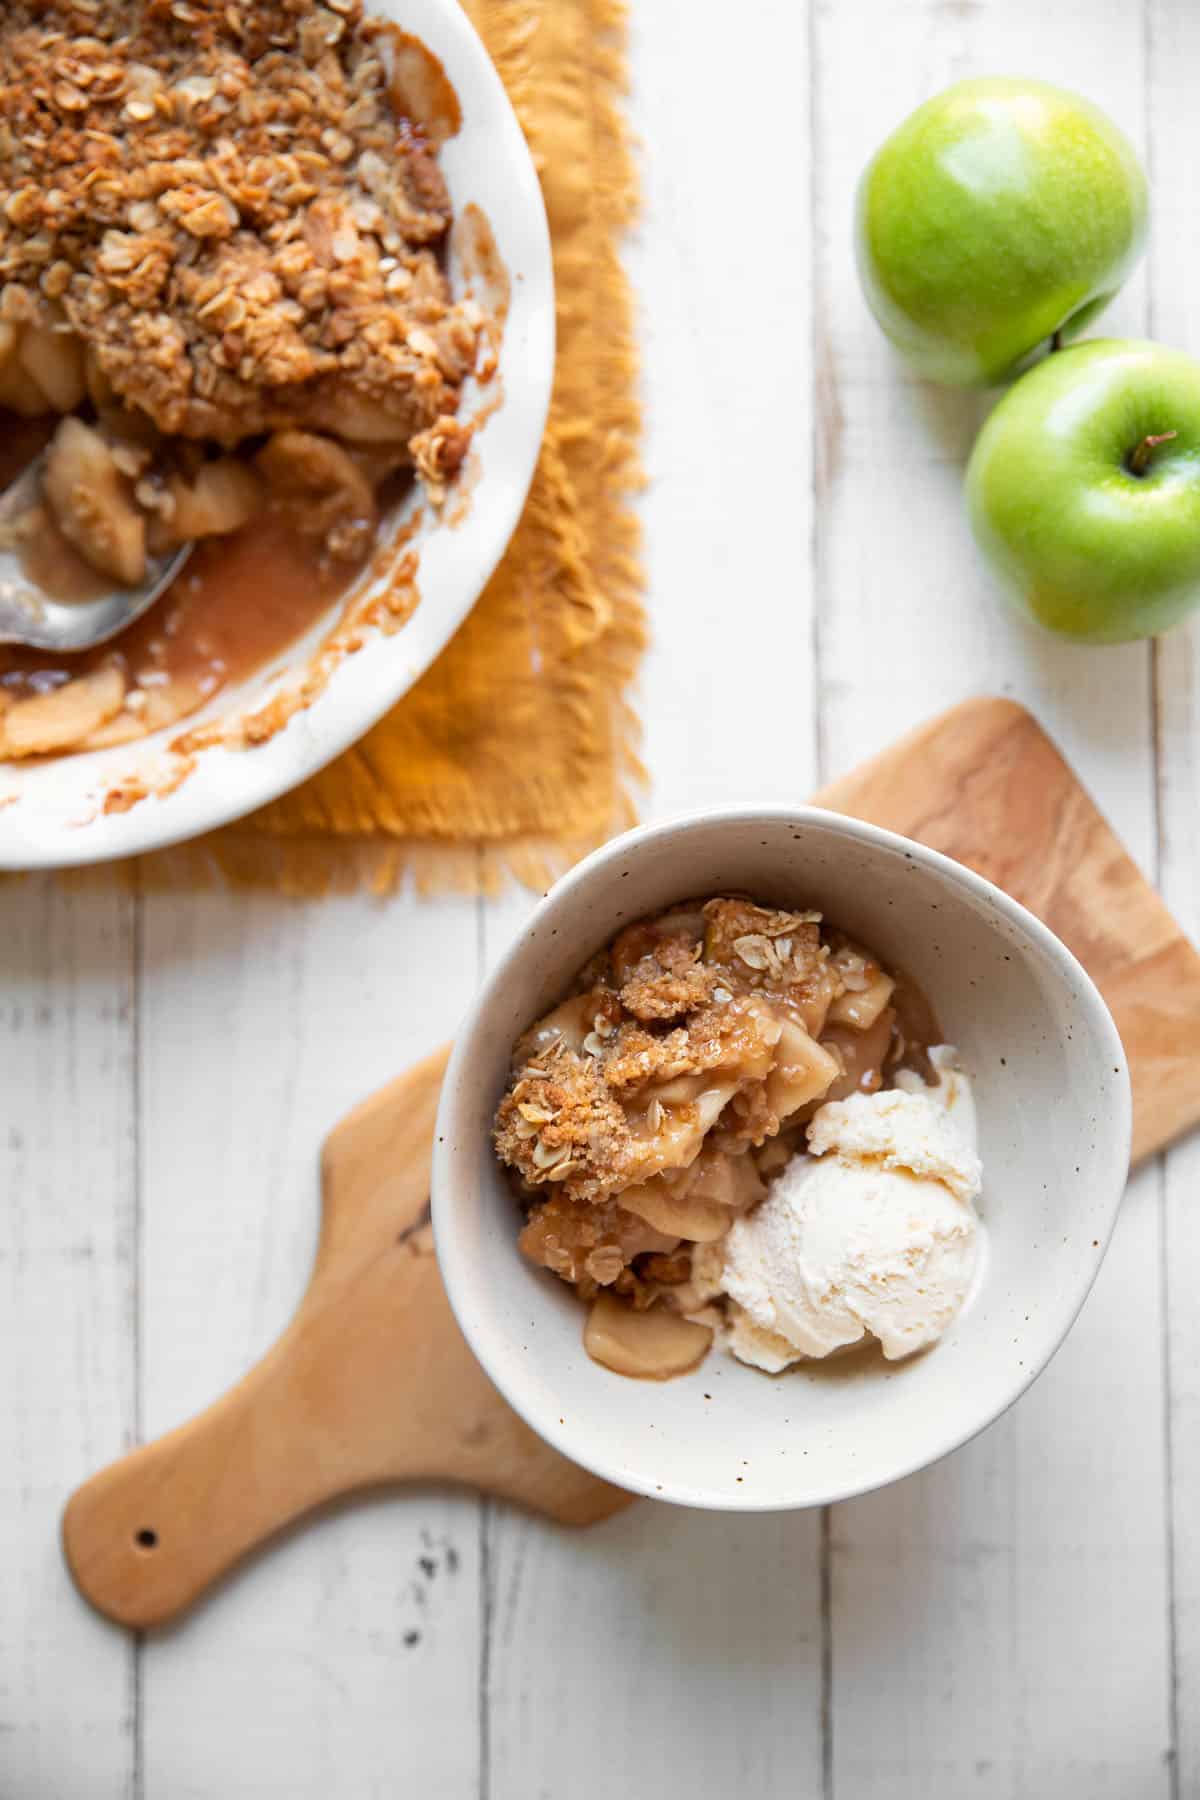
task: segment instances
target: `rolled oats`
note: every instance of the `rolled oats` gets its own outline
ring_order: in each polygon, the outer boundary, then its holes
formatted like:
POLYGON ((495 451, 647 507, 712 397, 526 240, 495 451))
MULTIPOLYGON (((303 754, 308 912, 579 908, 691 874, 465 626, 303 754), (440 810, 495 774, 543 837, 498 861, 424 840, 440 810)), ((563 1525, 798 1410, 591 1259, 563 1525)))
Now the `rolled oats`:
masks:
POLYGON ((894 1080, 895 1050, 923 1054, 937 1023, 914 989, 890 1005, 898 984, 872 956, 810 911, 789 912, 724 894, 627 925, 581 969, 572 992, 517 1040, 509 1086, 494 1115, 493 1141, 525 1213, 518 1244, 525 1257, 572 1285, 593 1308, 583 1341, 590 1356, 616 1372, 664 1378, 692 1367, 723 1316, 723 1241, 739 1217, 761 1202, 769 1182, 804 1144, 808 1122, 823 1099, 876 1091, 894 1080), (845 987, 837 970, 874 970, 877 980, 860 993, 845 987), (915 1044, 908 1043, 898 1021, 903 1008, 924 1019, 915 1044), (883 999, 879 1010, 842 1017, 833 1011, 841 1001, 864 1008, 868 996, 883 999))
POLYGON ((325 7, 294 0, 14 0, 0 21, 0 288, 27 296, 31 317, 49 323, 52 304, 89 345, 98 368, 119 400, 149 415, 163 433, 232 443, 280 426, 329 423, 344 396, 372 434, 404 445, 455 409, 481 328, 477 311, 455 303, 437 257, 451 214, 434 147, 417 123, 396 110, 388 67, 388 25, 364 19, 361 0, 325 7), (245 310, 232 327, 212 301, 216 293, 237 294, 245 310))
MULTIPOLYGON (((279 563, 316 614, 366 560, 379 520, 378 486, 396 471, 412 470, 436 507, 465 457, 474 427, 455 415, 491 323, 476 301, 455 301, 443 264, 451 207, 435 153, 443 136, 414 65, 429 53, 349 0, 0 0, 0 408, 36 421, 49 410, 65 415, 48 452, 43 521, 94 568, 131 586, 145 574, 146 558, 183 540, 237 533, 269 504, 268 533, 309 539, 279 563), (399 97, 413 85, 413 117, 399 97)), ((28 653, 0 649, 0 757, 66 750, 73 719, 80 748, 115 744, 192 712, 224 682, 229 654, 199 636, 146 678, 161 683, 148 707, 134 666, 120 714, 98 716, 117 691, 82 664, 80 704, 22 710, 49 680, 66 697, 77 682, 28 653)), ((578 1167, 568 1145, 556 1145, 546 1178, 562 1184, 578 1167)), ((388 616, 406 618, 415 594, 410 575, 398 577, 388 616)), ((216 606, 218 582, 204 575, 205 606, 216 606)), ((170 593, 161 604, 169 622, 181 615, 170 593)))

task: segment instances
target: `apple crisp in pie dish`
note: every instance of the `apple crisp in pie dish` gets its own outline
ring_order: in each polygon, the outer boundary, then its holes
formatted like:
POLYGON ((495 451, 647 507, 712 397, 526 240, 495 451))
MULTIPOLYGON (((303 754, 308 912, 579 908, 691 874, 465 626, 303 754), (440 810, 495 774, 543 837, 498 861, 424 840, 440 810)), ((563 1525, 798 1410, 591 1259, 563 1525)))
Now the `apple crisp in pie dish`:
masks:
POLYGON ((494 1125, 495 1150, 510 1171, 525 1218, 519 1241, 525 1256, 571 1285, 590 1308, 583 1343, 593 1359, 621 1374, 662 1379, 692 1369, 715 1340, 740 1360, 770 1373, 872 1340, 893 1360, 933 1343, 958 1315, 975 1281, 978 1264, 980 1176, 970 1084, 918 988, 812 911, 771 908, 737 896, 718 896, 633 924, 582 970, 572 993, 519 1039, 494 1125))
POLYGON ((385 539, 380 527, 414 483, 425 505, 440 508, 468 453, 475 421, 459 414, 465 381, 494 372, 504 299, 454 291, 447 254, 453 214, 438 149, 459 125, 456 96, 435 58, 390 22, 368 17, 357 0, 11 0, 0 23, 0 473, 7 481, 42 448, 47 453, 39 503, 7 529, 33 580, 65 599, 144 581, 149 559, 199 539, 197 551, 153 610, 113 642, 74 657, 0 645, 0 760, 106 748, 176 721, 292 644, 362 574, 385 539))

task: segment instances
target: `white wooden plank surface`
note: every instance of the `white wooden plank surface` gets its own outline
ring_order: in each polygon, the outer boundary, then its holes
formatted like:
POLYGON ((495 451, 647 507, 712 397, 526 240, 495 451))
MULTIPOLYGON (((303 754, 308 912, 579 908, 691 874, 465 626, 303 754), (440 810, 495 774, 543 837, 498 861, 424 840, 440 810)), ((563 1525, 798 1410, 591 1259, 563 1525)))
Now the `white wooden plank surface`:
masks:
POLYGON ((134 1645, 79 1605, 57 1550, 57 1516, 65 1493, 93 1467, 134 1441, 136 1320, 133 910, 130 898, 101 880, 63 889, 46 877, 0 885, 0 1564, 0 1795, 5 1800, 77 1795, 132 1796, 139 1716, 134 1645))
MULTIPOLYGON (((351 1105, 441 1040, 468 998, 477 976, 476 909, 471 901, 422 906, 410 897, 383 907, 361 898, 304 905, 216 895, 148 897, 144 904, 142 991, 143 1250, 142 1367, 145 1430, 157 1435, 216 1395, 279 1333, 307 1279, 317 1230, 317 1154, 322 1135, 351 1105)), ((468 1796, 476 1791, 479 1634, 478 1502, 471 1497, 432 1493, 349 1505, 302 1531, 243 1573, 189 1626, 146 1641, 142 1672, 145 1794, 155 1800, 217 1800, 235 1771, 254 1794, 300 1800, 392 1795, 399 1767, 415 1793, 468 1796)))
POLYGON ((496 1800, 558 1800, 571 1793, 598 1800, 750 1793, 784 1797, 820 1792, 819 1704, 821 1649, 816 1517, 803 1514, 743 1518, 640 1505, 583 1536, 568 1537, 497 1512, 490 1542, 488 1793, 496 1800))
MULTIPOLYGON (((1168 1631, 1175 1661, 1172 1706, 1177 1759, 1176 1792, 1180 1797, 1200 1793, 1200 1419, 1200 1312, 1196 1304, 1197 1273, 1200 1269, 1200 1141, 1191 1140, 1165 1157, 1165 1207, 1162 1268, 1166 1308, 1166 1363, 1173 1602, 1168 1631)), ((1152 0, 1147 16, 1147 129, 1154 207, 1148 330, 1157 338, 1200 355, 1197 313, 1188 296, 1198 259, 1195 197, 1200 185, 1200 138, 1195 129, 1195 73, 1200 67, 1200 14, 1190 0, 1152 0)), ((1197 850, 1197 796, 1200 791, 1200 629, 1192 625, 1159 642, 1156 658, 1160 769, 1160 877, 1165 897, 1194 938, 1200 937, 1200 855, 1197 850)))
MULTIPOLYGON (((483 964, 518 926, 530 903, 294 903, 213 894, 129 900, 102 879, 78 890, 41 882, 0 886, 0 1328, 7 1396, 0 1406, 0 1800, 203 1800, 418 1794, 431 1800, 604 1800, 753 1788, 765 1800, 959 1800, 974 1794, 1011 1800, 1177 1800, 1200 1792, 1200 1389, 1198 1147, 1186 1145, 1135 1182, 1098 1288, 1055 1366, 1011 1415, 952 1460, 890 1491, 817 1515, 736 1520, 643 1505, 589 1534, 564 1534, 460 1497, 424 1493, 349 1507, 267 1553, 182 1627, 134 1647, 75 1603, 57 1557, 56 1512, 72 1482, 142 1430, 157 1433, 208 1400, 271 1340, 302 1289, 316 1233, 315 1152, 323 1131, 358 1097, 450 1031, 483 964)), ((1111 110, 1149 154, 1157 196, 1153 255, 1103 329, 1152 333, 1196 351, 1199 21, 1192 0, 755 1, 718 27, 678 0, 634 0, 634 112, 645 148, 646 215, 630 260, 641 303, 648 412, 647 554, 656 642, 642 687, 653 814, 747 797, 796 798, 932 711, 976 690, 1012 692, 1047 722, 1192 932, 1200 932, 1200 860, 1193 849, 1200 760, 1200 635, 1177 634, 1158 650, 1075 651, 1026 630, 994 604, 961 515, 961 468, 982 404, 921 389, 898 368, 861 305, 848 238, 853 183, 879 136, 930 91, 967 72, 1024 70, 1080 88, 1111 110)))
POLYGON ((646 560, 654 641, 644 680, 645 753, 654 784, 648 807, 659 814, 754 797, 784 803, 808 793, 816 772, 810 564, 813 525, 812 338, 807 37, 804 9, 790 0, 760 0, 741 11, 738 30, 695 29, 696 9, 685 0, 658 0, 633 7, 633 121, 643 146, 644 217, 626 258, 638 297, 647 421, 646 560), (766 179, 748 178, 741 143, 761 130, 766 179))

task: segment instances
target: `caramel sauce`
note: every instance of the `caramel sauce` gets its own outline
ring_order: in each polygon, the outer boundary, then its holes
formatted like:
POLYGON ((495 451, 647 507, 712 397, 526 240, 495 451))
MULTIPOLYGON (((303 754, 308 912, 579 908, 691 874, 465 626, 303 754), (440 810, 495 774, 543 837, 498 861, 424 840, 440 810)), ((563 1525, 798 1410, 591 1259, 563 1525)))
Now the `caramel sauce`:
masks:
POLYGON ((511 276, 501 256, 489 219, 474 202, 466 204, 452 226, 452 236, 467 289, 490 316, 489 325, 498 338, 502 334, 511 302, 511 276))
POLYGON ((436 148, 461 129, 462 115, 460 102, 440 60, 420 41, 390 22, 378 22, 375 27, 378 34, 389 42, 392 48, 393 70, 389 85, 389 97, 402 122, 411 121, 436 148))
POLYGON ((942 1044, 946 1041, 936 1014, 925 992, 905 971, 892 965, 891 971, 896 983, 891 1002, 896 1018, 896 1025, 904 1040, 905 1049, 896 1066, 915 1071, 926 1085, 936 1085, 940 1078, 927 1053, 930 1047, 942 1044))
MULTIPOLYGON (((198 542, 183 570, 148 613, 113 640, 90 651, 67 654, 0 644, 0 695, 19 697, 49 692, 105 663, 117 661, 131 688, 166 697, 173 690, 175 703, 161 708, 164 722, 188 715, 228 684, 237 684, 290 649, 356 583, 371 559, 385 553, 389 566, 420 520, 419 509, 401 532, 355 563, 330 559, 299 531, 283 505, 270 507, 236 534, 198 542)), ((30 577, 65 598, 64 586, 74 585, 80 598, 97 578, 47 518, 45 528, 24 552, 30 577), (71 585, 64 579, 73 572, 81 578, 71 585)), ((0 411, 0 490, 45 448, 58 422, 52 414, 28 421, 0 411)), ((377 494, 384 517, 403 504, 412 488, 412 472, 404 469, 385 479, 377 494)))
POLYGON ((58 424, 57 415, 45 414, 30 420, 0 409, 0 491, 8 487, 41 452, 49 442, 58 424))
MULTIPOLYGON (((20 559, 25 574, 34 587, 61 601, 84 601, 97 598, 112 590, 113 583, 94 570, 72 547, 44 507, 39 509, 36 532, 22 549, 20 559)), ((0 493, 18 478, 48 445, 58 424, 58 416, 48 413, 29 420, 0 410, 0 493)))
POLYGON ((111 643, 70 656, 6 646, 0 648, 0 687, 20 693, 46 692, 116 657, 133 686, 155 689, 177 684, 194 694, 189 711, 229 683, 238 682, 287 649, 345 592, 359 572, 357 566, 326 561, 278 515, 269 511, 233 536, 200 542, 186 566, 150 612, 111 643))
POLYGON ((56 601, 71 602, 87 602, 111 593, 117 584, 89 564, 70 543, 47 508, 42 504, 28 515, 37 522, 20 558, 23 572, 34 586, 56 601))

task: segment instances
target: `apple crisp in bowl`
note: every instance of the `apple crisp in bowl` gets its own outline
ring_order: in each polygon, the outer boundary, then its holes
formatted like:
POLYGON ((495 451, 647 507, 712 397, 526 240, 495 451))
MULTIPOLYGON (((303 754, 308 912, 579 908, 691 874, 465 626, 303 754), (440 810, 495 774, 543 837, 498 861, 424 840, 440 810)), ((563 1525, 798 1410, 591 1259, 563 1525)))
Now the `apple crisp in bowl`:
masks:
POLYGON ((1068 1330, 1100 1265, 1123 1190, 1130 1140, 1129 1078, 1115 1027, 1089 976, 1045 926, 989 882, 927 847, 818 807, 715 810, 657 823, 602 846, 556 885, 491 972, 454 1042, 434 1133, 432 1215, 440 1270, 459 1324, 490 1377, 520 1415, 565 1455, 620 1486, 685 1505, 754 1510, 825 1504, 901 1477, 947 1453, 997 1417, 1041 1371, 1068 1330), (981 1234, 970 1232, 983 1167, 981 1234))
MULTIPOLYGON (((527 1217, 519 1241, 525 1256, 570 1284, 591 1309, 583 1341, 592 1358, 619 1373, 663 1380, 693 1368, 715 1338, 743 1360, 774 1371, 802 1358, 777 1332, 774 1305, 760 1324, 728 1295, 724 1253, 739 1219, 764 1220, 772 1208, 759 1209, 781 1172, 802 1169, 816 1124, 847 1098, 897 1091, 907 1074, 921 1091, 942 1086, 928 1055, 941 1033, 922 993, 813 911, 763 905, 727 894, 685 904, 627 927, 580 974, 573 993, 516 1040, 509 1083, 496 1113, 493 1139, 527 1217)), ((854 1253, 896 1311, 911 1307, 902 1272, 867 1269, 872 1249, 861 1228, 854 1253)), ((879 1321, 869 1303, 840 1325, 849 1344, 879 1321)), ((974 1268, 974 1215, 967 1203, 955 1221, 973 1241, 951 1273, 974 1268)), ((926 1288, 937 1282, 932 1245, 914 1253, 926 1288)), ((914 1181, 890 1199, 912 1212, 925 1200, 914 1181)), ((894 1341, 908 1350, 929 1340, 911 1319, 894 1341)), ((955 1294, 937 1309, 939 1329, 948 1324, 963 1296, 955 1294)), ((819 1334, 829 1335, 821 1304, 808 1304, 819 1334)), ((915 1306, 924 1330, 933 1330, 924 1299, 915 1306)), ((800 1320, 799 1342, 812 1343, 810 1320, 800 1320)), ((784 1234, 803 1236, 790 1219, 784 1234)))
MULTIPOLYGON (((548 243, 534 175, 501 86, 473 32, 450 0, 326 0, 12 0, 0 21, 0 477, 9 479, 41 450, 46 458, 37 505, 5 526, 5 549, 56 599, 141 584, 153 559, 195 542, 192 558, 148 614, 109 643, 72 657, 0 644, 0 863, 26 861, 6 810, 19 807, 37 838, 46 813, 112 817, 149 795, 167 799, 202 750, 266 745, 299 710, 340 714, 304 758, 257 756, 259 778, 225 784, 228 817, 266 799, 325 760, 397 698, 460 622, 511 530, 530 475, 548 397, 553 343, 548 243), (448 584, 458 589, 412 650, 359 684, 342 673, 448 584), (187 720, 196 728, 158 741, 170 764, 165 782, 110 753, 187 720), (358 716, 320 706, 332 681, 358 716), (87 776, 44 779, 70 756, 87 776), (370 712, 354 708, 350 685, 371 693, 370 712)), ((138 848, 145 831, 86 832, 66 862, 138 848)), ((173 821, 172 838, 216 822, 209 802, 201 822, 173 821)))

